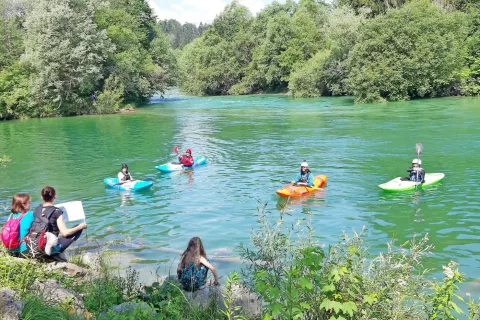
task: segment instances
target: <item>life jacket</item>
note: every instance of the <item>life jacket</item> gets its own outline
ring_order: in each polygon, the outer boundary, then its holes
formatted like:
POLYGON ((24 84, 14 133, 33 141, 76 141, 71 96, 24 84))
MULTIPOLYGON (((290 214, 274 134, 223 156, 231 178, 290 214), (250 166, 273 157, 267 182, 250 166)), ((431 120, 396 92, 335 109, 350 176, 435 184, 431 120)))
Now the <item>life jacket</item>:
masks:
POLYGON ((410 174, 410 180, 413 181, 418 182, 422 182, 424 179, 423 174, 424 172, 422 168, 421 170, 415 171, 417 170, 412 170, 410 174))
POLYGON ((309 175, 311 173, 307 172, 307 174, 301 174, 300 178, 298 182, 304 183, 308 183, 309 175))
POLYGON ((192 156, 182 155, 180 159, 180 161, 183 165, 188 167, 192 166, 194 162, 194 158, 192 156))
POLYGON ((123 176, 124 175, 122 179, 122 181, 126 181, 131 180, 131 177, 128 171, 125 173, 122 172, 123 176))

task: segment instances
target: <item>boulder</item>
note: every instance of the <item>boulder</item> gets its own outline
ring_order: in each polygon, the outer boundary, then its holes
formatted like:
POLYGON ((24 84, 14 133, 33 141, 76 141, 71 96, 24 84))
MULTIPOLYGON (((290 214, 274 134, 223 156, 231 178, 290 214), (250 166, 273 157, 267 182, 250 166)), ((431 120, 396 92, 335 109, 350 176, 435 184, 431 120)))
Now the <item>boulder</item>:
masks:
POLYGON ((8 288, 2 288, 0 291, 0 319, 7 320, 20 320, 23 307, 23 303, 18 301, 18 296, 15 291, 8 288))
POLYGON ((74 264, 66 262, 55 262, 49 264, 45 267, 45 271, 47 272, 60 271, 64 274, 71 277, 81 277, 86 275, 87 274, 87 270, 74 264))
POLYGON ((52 279, 48 279, 40 283, 38 280, 33 284, 31 289, 37 293, 47 305, 51 305, 52 306, 62 304, 67 304, 70 308, 73 313, 82 316, 86 314, 86 311, 82 297, 76 293, 71 290, 62 287, 58 281, 52 279))

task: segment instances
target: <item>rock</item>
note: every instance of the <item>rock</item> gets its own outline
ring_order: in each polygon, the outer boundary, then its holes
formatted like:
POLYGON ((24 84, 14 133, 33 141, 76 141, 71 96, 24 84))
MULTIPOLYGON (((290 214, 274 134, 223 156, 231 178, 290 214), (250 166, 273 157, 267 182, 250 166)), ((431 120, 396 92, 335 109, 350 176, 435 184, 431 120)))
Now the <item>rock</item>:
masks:
MULTIPOLYGON (((244 315, 250 318, 257 318, 261 316, 261 302, 257 296, 257 295, 250 291, 246 288, 238 284, 234 284, 232 287, 232 296, 234 300, 234 306, 240 306, 244 315)), ((225 310, 223 299, 223 294, 226 289, 222 286, 207 286, 206 288, 193 292, 184 292, 186 297, 192 305, 200 305, 205 306, 209 304, 212 300, 216 300, 218 308, 225 310)), ((175 286, 181 287, 181 286, 175 276, 170 276, 169 278, 165 278, 163 285, 165 285, 169 282, 175 282, 175 286)))
POLYGON ((64 303, 68 304, 70 307, 72 312, 80 316, 85 315, 86 311, 83 300, 79 295, 71 290, 62 287, 58 281, 51 279, 47 279, 46 281, 42 282, 37 281, 33 284, 32 288, 42 299, 47 305, 58 305, 64 303))
POLYGON ((18 295, 12 290, 8 288, 2 288, 0 291, 0 319, 7 320, 17 320, 21 319, 21 314, 23 307, 23 303, 17 301, 18 295))
POLYGON ((46 272, 59 271, 63 272, 66 275, 73 277, 79 277, 84 276, 87 274, 87 270, 76 265, 71 263, 65 262, 54 262, 56 263, 51 263, 46 266, 45 270, 46 272))

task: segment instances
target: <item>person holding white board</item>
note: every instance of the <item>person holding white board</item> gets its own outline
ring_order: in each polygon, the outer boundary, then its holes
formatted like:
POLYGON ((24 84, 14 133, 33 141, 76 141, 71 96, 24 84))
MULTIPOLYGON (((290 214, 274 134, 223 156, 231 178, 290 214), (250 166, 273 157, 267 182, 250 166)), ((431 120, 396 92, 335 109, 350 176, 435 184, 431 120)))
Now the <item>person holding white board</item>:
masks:
POLYGON ((34 212, 35 218, 43 216, 47 216, 48 218, 47 243, 44 251, 56 260, 63 261, 68 261, 63 253, 69 246, 81 236, 83 229, 87 228, 86 222, 81 223, 72 228, 67 228, 62 210, 54 206, 54 201, 56 198, 56 192, 54 188, 49 186, 47 186, 42 189, 41 194, 43 200, 43 204, 37 207, 34 212))

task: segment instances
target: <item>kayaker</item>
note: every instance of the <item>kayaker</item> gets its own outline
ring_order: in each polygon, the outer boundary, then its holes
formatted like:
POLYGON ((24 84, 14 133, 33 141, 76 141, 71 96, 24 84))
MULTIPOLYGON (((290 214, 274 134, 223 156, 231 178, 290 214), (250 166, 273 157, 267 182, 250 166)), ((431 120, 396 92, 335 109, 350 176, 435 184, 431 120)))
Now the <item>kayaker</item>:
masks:
POLYGON ((210 270, 214 277, 214 285, 219 285, 218 277, 216 269, 211 264, 208 259, 201 240, 199 237, 192 237, 190 240, 186 249, 181 256, 180 262, 177 267, 177 276, 181 283, 184 290, 187 291, 196 291, 205 288, 207 285, 206 281, 208 272, 210 270))
POLYGON ((422 161, 416 158, 412 160, 412 166, 407 169, 407 172, 411 173, 410 174, 409 179, 410 181, 421 182, 425 182, 425 172, 423 168, 421 166, 422 161))
POLYGON ((126 164, 122 164, 122 167, 121 172, 118 173, 118 183, 121 184, 131 181, 133 181, 133 177, 131 175, 128 170, 128 165, 126 164))
POLYGON ((192 167, 194 163, 194 159, 191 154, 192 153, 191 149, 187 149, 185 154, 179 157, 179 162, 185 167, 192 167))
POLYGON ((292 181, 292 184, 297 185, 309 186, 313 186, 313 175, 312 175, 307 162, 304 160, 301 164, 300 171, 297 175, 294 181, 292 181))

